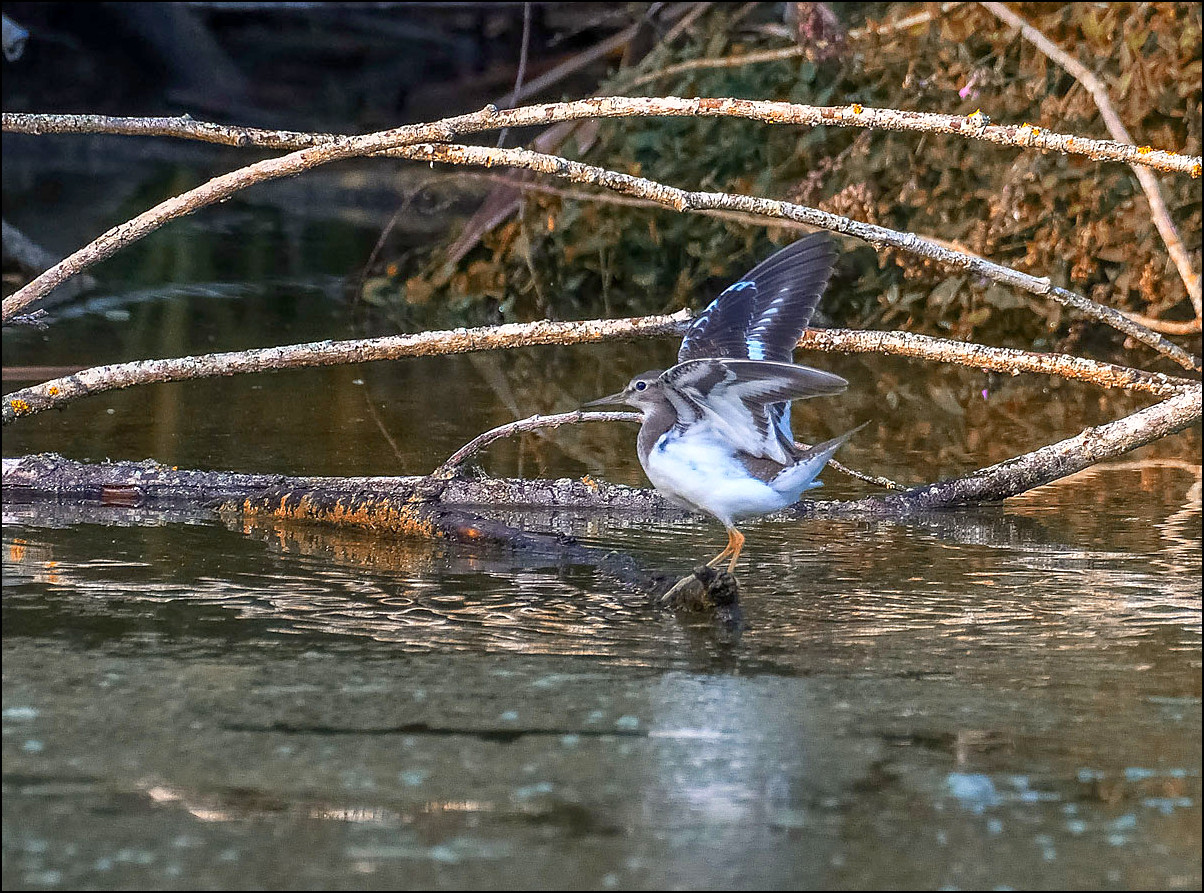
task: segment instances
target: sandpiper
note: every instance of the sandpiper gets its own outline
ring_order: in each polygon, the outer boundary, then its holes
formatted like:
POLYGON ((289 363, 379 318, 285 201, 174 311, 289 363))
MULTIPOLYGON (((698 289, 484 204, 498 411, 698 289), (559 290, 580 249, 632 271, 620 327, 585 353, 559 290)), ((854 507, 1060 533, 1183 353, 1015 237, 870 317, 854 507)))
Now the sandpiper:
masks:
POLYGON ((713 567, 729 556, 728 573, 733 572, 746 538, 734 527, 737 518, 767 514, 795 503, 804 491, 821 486, 815 477, 853 431, 804 450, 794 443, 790 418, 790 400, 840 394, 848 382, 837 375, 792 363, 793 351, 810 320, 829 279, 836 254, 830 238, 823 232, 804 237, 767 258, 716 298, 688 327, 679 350, 677 366, 636 375, 621 392, 584 405, 628 404, 643 414, 637 442, 638 459, 655 488, 675 503, 710 514, 726 525, 728 545, 707 565, 713 567))

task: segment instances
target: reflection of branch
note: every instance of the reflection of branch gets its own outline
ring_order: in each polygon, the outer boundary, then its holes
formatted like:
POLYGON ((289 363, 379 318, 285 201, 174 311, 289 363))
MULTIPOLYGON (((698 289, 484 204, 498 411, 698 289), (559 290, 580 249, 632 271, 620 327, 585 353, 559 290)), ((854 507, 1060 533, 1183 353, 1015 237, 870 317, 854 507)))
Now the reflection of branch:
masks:
MULTIPOLYGON (((1133 143, 1131 137, 1112 105, 1106 86, 1088 69, 1074 57, 1060 48, 1041 32, 1000 2, 982 2, 981 5, 1001 20, 1019 30, 1023 37, 1035 46, 1046 56, 1067 70, 1092 96, 1111 135, 1120 143, 1133 143)), ((1157 180, 1147 167, 1133 165, 1133 169, 1147 197, 1153 220, 1183 281, 1194 308, 1197 322, 1193 331, 1200 331, 1200 319, 1202 314, 1200 277, 1192 268, 1191 260, 1173 223, 1157 180)))

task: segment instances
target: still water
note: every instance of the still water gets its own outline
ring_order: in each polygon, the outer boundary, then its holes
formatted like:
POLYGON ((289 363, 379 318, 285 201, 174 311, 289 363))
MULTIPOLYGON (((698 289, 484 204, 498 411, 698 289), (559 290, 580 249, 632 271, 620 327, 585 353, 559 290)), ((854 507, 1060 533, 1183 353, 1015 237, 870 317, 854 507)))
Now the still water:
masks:
MULTIPOLYGON (((5 504, 3 570, 3 880, 5 889, 426 888, 895 888, 1198 889, 1201 883, 1201 484, 1198 428, 996 508, 895 522, 823 521, 751 523, 740 573, 746 628, 654 608, 588 568, 525 561, 504 550, 401 541, 317 527, 235 528, 206 513, 152 514, 112 507, 5 504)), ((181 467, 328 475, 425 473, 480 431, 522 415, 572 408, 673 357, 666 341, 421 360, 170 385, 103 395, 5 429, 5 457, 52 449, 79 460, 152 458, 181 467)), ((91 364, 351 335, 339 278, 376 239, 370 227, 272 213, 249 198, 160 234, 138 255, 102 272, 102 297, 43 331, 4 332, 4 366, 91 364), (332 231, 363 252, 332 252, 332 231)), ((1144 400, 1036 378, 1007 381, 895 360, 799 355, 852 381, 847 397, 795 405, 798 436, 819 440, 871 421, 840 457, 850 465, 913 484, 987 464, 1140 408, 1144 400)), ((722 529, 704 519, 650 523, 620 516, 514 514, 505 520, 630 553, 648 567, 684 573, 723 545, 722 529)), ((480 462, 491 473, 640 480, 632 428, 593 425, 497 445, 480 462)), ((825 496, 857 497, 867 486, 827 471, 825 496)))

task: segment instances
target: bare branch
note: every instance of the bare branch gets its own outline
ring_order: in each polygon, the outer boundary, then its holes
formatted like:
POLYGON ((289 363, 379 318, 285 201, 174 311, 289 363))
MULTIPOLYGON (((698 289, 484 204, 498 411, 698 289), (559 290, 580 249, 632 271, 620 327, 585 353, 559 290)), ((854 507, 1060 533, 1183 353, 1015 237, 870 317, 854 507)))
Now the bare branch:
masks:
POLYGON ((1086 429, 1076 436, 955 479, 914 488, 898 495, 878 496, 852 502, 817 503, 813 508, 801 503, 796 511, 803 514, 860 514, 868 512, 895 514, 997 502, 1066 477, 1097 463, 1117 456, 1200 422, 1202 390, 1199 384, 1194 384, 1168 399, 1111 423, 1086 429))
MULTIPOLYGON (((460 135, 510 127, 540 125, 591 118, 663 117, 734 117, 781 125, 859 127, 952 135, 1017 148, 1031 148, 1085 156, 1094 160, 1137 164, 1165 172, 1186 173, 1197 179, 1201 174, 1201 157, 1104 140, 1061 134, 1027 124, 994 125, 982 112, 967 116, 866 107, 856 103, 846 106, 813 106, 783 102, 722 98, 640 97, 610 96, 500 110, 490 104, 479 112, 357 136, 300 133, 228 126, 195 121, 187 116, 175 118, 127 118, 92 115, 3 113, 3 131, 28 134, 109 133, 127 135, 186 137, 240 147, 252 145, 284 149, 314 148, 335 143, 341 147, 336 155, 313 161, 312 166, 334 160, 372 154, 388 148, 432 140, 452 140, 460 135)), ((291 170, 274 176, 290 176, 291 170)))
POLYGON ((580 322, 538 322, 334 342, 329 341, 187 357, 140 361, 96 367, 4 395, 3 424, 88 396, 139 384, 197 379, 282 369, 338 365, 396 359, 401 357, 451 354, 528 345, 586 343, 675 334, 690 316, 685 309, 673 315, 619 320, 596 320, 580 322))
MULTIPOLYGON (((597 481, 410 477, 292 478, 275 475, 242 475, 178 470, 152 462, 87 465, 51 455, 4 459, 3 480, 6 498, 104 498, 107 491, 118 504, 186 504, 215 507, 224 503, 253 517, 280 511, 290 518, 386 529, 417 536, 442 536, 428 514, 414 514, 413 506, 457 507, 464 506, 576 508, 653 516, 679 513, 655 491, 597 481)), ((1060 479, 1197 423, 1201 416, 1201 385, 1194 383, 1168 399, 1113 422, 1086 429, 1078 435, 968 475, 891 494, 846 501, 800 501, 789 511, 796 516, 894 517, 1003 500, 1060 479)))
MULTIPOLYGON (((1002 21, 1018 29, 1022 36, 1049 58, 1067 70, 1092 96, 1111 135, 1120 143, 1133 143, 1132 139, 1112 104, 1105 84, 1073 56, 1064 51, 1039 30, 999 2, 981 2, 980 4, 1002 21)), ((1202 317, 1200 275, 1192 269, 1191 260, 1173 222, 1156 178, 1148 168, 1136 165, 1132 166, 1150 205, 1152 218, 1183 281, 1194 308, 1197 321, 1202 317)), ((1199 331, 1198 321, 1195 331, 1199 331)))
MULTIPOLYGON (((330 341, 197 356, 132 362, 91 368, 4 395, 3 424, 50 409, 60 407, 83 397, 141 384, 232 375, 278 369, 336 365, 394 359, 406 356, 429 356, 541 344, 570 344, 680 334, 690 317, 685 310, 671 316, 573 322, 538 322, 335 342, 330 341)), ((808 330, 800 346, 833 352, 883 352, 1008 373, 1031 372, 1085 381, 1101 386, 1171 396, 1194 384, 1188 380, 1065 355, 1043 354, 966 343, 901 332, 871 332, 834 330, 808 330)))
POLYGON ((888 245, 1048 298, 1114 328, 1161 353, 1189 370, 1200 371, 1200 359, 1157 333, 1137 323, 1120 312, 1050 283, 1049 278, 1040 278, 940 244, 935 241, 788 202, 725 193, 691 192, 637 177, 523 149, 501 150, 451 144, 421 144, 393 150, 389 154, 420 160, 491 167, 501 165, 519 167, 645 199, 681 211, 701 212, 719 210, 744 212, 767 218, 783 218, 855 237, 878 247, 888 245))
MULTIPOLYGON (((429 143, 403 147, 364 150, 407 158, 488 167, 504 165, 537 171, 643 198, 682 211, 736 211, 763 217, 787 219, 857 237, 877 246, 889 245, 1047 297, 1127 334, 1194 372, 1201 368, 1199 359, 1168 340, 1117 311, 1038 278, 941 245, 933 241, 791 203, 722 193, 691 192, 553 156, 517 149, 506 150, 429 143)), ((400 139, 399 133, 458 122, 466 131, 482 123, 477 118, 488 111, 471 116, 447 120, 437 125, 416 125, 365 137, 343 138, 276 159, 264 161, 217 178, 189 192, 173 198, 109 232, 49 270, 4 301, 4 318, 23 308, 63 280, 177 216, 188 213, 255 182, 284 175, 276 165, 293 172, 348 156, 345 145, 367 140, 369 146, 400 139)), ((286 138, 285 132, 254 131, 199 124, 188 119, 155 119, 155 125, 144 125, 148 119, 132 119, 135 127, 165 128, 174 136, 193 136, 195 130, 210 139, 221 133, 230 140, 257 140, 267 134, 275 141, 286 138)), ((131 124, 131 119, 90 119, 86 122, 62 120, 67 127, 105 126, 107 132, 125 132, 123 121, 131 124)), ((617 102, 624 114, 633 113, 624 99, 585 100, 590 104, 617 102)), ((563 103, 544 107, 551 113, 581 103, 563 103)), ((788 109, 810 108, 777 103, 752 103, 756 106, 783 106, 788 109)), ((491 113, 494 120, 528 109, 491 113)), ((707 102, 740 104, 744 101, 715 100, 707 102)), ((16 115, 4 115, 6 129, 16 115)))
POLYGON ((1197 334, 1201 332, 1201 317, 1190 320, 1179 321, 1159 319, 1132 312, 1122 311, 1131 320, 1152 330, 1167 335, 1184 335, 1197 334))
POLYGON ((1168 397, 1194 385, 1194 381, 1063 354, 1039 353, 938 338, 910 332, 886 332, 839 329, 809 329, 802 336, 798 347, 836 353, 882 353, 951 364, 1011 375, 1023 373, 1046 374, 1093 384, 1101 387, 1138 391, 1161 397, 1168 397))
MULTIPOLYGON (((1095 159, 1138 163, 1200 176, 1201 158, 1048 132, 1029 125, 991 125, 985 115, 955 116, 861 107, 820 107, 739 99, 602 97, 571 102, 546 104, 500 111, 493 104, 478 112, 359 136, 325 139, 319 135, 301 135, 306 147, 282 157, 264 160, 219 177, 168 200, 114 228, 54 266, 4 300, 0 317, 6 320, 69 278, 169 221, 219 201, 252 184, 300 173, 319 165, 434 140, 448 142, 462 135, 506 127, 549 124, 567 120, 645 116, 688 117, 740 117, 772 124, 849 126, 945 133, 1012 146, 1081 154, 1095 159)), ((188 118, 162 119, 154 127, 139 119, 3 114, 4 131, 29 133, 102 132, 187 136, 245 146, 261 135, 281 146, 288 138, 288 131, 259 131, 200 124, 188 118)))
MULTIPOLYGON (((1111 326, 1192 370, 1201 368, 1197 357, 1120 313, 1037 277, 945 248, 921 238, 790 203, 716 193, 692 193, 551 156, 514 149, 493 149, 432 144, 405 145, 432 136, 447 141, 459 132, 472 132, 529 121, 540 110, 545 121, 587 117, 617 117, 651 114, 749 117, 771 123, 845 123, 906 129, 937 129, 942 121, 949 132, 990 131, 982 114, 964 118, 861 108, 823 108, 741 100, 630 99, 605 97, 501 112, 491 105, 481 112, 359 137, 342 137, 234 171, 166 201, 105 233, 5 299, 3 316, 6 320, 71 276, 166 223, 254 184, 355 155, 383 153, 453 164, 524 167, 650 199, 682 211, 725 209, 794 220, 862 238, 878 247, 885 243, 1048 297, 1111 326)), ((123 132, 127 123, 138 132, 171 131, 169 135, 231 140, 239 145, 265 137, 277 144, 289 136, 283 131, 256 131, 195 123, 190 119, 167 119, 149 126, 144 119, 74 119, 62 116, 4 116, 6 130, 27 126, 88 129, 103 125, 107 132, 123 132)))

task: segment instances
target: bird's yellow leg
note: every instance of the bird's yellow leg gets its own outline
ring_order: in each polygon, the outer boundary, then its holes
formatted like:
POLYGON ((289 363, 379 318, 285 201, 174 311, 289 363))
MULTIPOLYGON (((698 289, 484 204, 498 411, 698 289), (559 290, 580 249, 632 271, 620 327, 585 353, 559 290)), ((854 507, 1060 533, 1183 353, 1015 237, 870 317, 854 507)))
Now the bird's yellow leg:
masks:
POLYGON ((734 566, 744 542, 745 538, 734 528, 728 528, 728 542, 724 550, 707 563, 707 567, 713 567, 717 565, 725 558, 734 553, 729 569, 729 574, 734 566))
POLYGON ((733 528, 729 532, 729 538, 731 541, 729 547, 732 553, 728 569, 729 574, 733 573, 743 547, 746 538, 737 530, 733 528))

